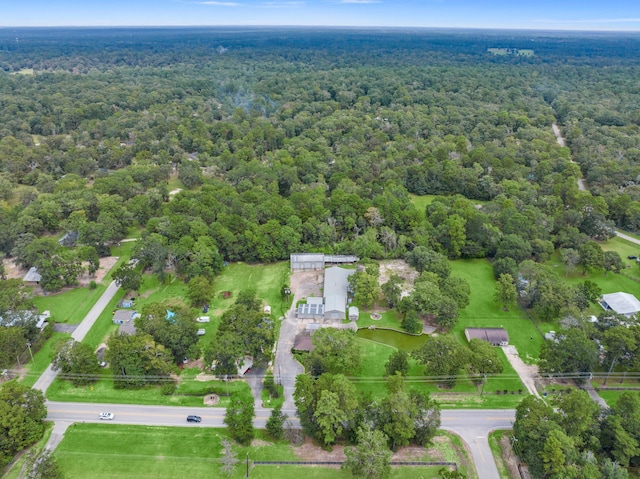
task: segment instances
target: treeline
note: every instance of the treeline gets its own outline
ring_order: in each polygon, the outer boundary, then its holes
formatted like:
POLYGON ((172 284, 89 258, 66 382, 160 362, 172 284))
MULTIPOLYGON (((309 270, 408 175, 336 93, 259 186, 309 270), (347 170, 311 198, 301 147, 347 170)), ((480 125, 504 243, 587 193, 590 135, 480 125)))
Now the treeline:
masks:
POLYGON ((604 415, 585 391, 573 390, 558 396, 550 404, 532 396, 525 398, 516 409, 516 420, 513 427, 514 449, 527 464, 533 476, 554 478, 625 479, 630 475, 625 467, 638 465, 639 454, 638 443, 640 439, 638 431, 638 415, 640 411, 640 396, 636 393, 626 392, 621 395, 616 405, 604 415))

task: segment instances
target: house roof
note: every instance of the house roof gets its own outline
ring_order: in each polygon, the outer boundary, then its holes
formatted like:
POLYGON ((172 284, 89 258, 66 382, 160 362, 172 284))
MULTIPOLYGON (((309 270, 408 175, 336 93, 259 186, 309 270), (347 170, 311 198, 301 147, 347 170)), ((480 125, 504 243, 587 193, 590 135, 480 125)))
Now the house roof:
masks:
POLYGON ((602 296, 603 307, 608 308, 619 314, 628 315, 640 312, 640 301, 632 294, 621 292, 606 294, 602 296))
POLYGON ((127 320, 126 320, 121 324, 119 328, 119 332, 126 333, 124 334, 131 335, 136 334, 137 330, 135 326, 134 320, 131 318, 127 320))
POLYGON ((126 321, 130 320, 134 316, 135 312, 130 310, 118 310, 114 313, 113 320, 114 321, 126 321))
POLYGON ((356 272, 353 270, 349 270, 338 267, 332 267, 325 270, 324 287, 325 307, 325 311, 339 311, 346 314, 346 306, 348 290, 348 277, 356 272))
POLYGON ((488 342, 492 344, 499 344, 504 342, 508 343, 509 339, 507 331, 502 328, 465 328, 465 335, 468 341, 472 339, 480 339, 488 342))
POLYGON ((298 351, 306 351, 311 352, 315 347, 312 342, 310 334, 306 333, 301 333, 296 336, 294 340, 294 344, 292 349, 298 351))
POLYGON ((24 275, 23 281, 28 282, 37 282, 41 281, 41 276, 38 271, 38 269, 34 266, 28 270, 28 271, 25 276, 24 275))

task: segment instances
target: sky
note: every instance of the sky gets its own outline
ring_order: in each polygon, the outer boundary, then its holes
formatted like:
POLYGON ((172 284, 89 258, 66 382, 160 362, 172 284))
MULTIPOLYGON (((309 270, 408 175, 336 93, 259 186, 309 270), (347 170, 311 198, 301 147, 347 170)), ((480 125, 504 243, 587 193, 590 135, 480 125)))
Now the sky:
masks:
POLYGON ((607 30, 640 31, 640 0, 191 0, 0 0, 0 27, 39 26, 212 26, 245 25, 356 26, 490 28, 552 30, 607 30))

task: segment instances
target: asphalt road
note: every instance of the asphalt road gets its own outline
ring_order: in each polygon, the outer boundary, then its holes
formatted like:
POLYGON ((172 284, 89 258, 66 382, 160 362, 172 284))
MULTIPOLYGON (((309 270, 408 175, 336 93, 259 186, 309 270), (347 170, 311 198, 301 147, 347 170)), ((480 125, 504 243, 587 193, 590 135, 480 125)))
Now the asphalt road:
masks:
MULTIPOLYGON (((98 419, 99 412, 112 412, 115 416, 113 423, 122 424, 157 426, 208 427, 224 427, 225 408, 155 406, 133 405, 47 402, 48 420, 66 424, 74 422, 97 423, 102 421, 98 419), (186 416, 193 414, 202 416, 202 423, 186 423, 186 416)), ((515 417, 515 410, 443 410, 441 415, 442 421, 441 428, 458 434, 469 446, 480 479, 500 479, 488 442, 488 433, 496 429, 510 429, 515 417)), ((254 424, 258 428, 264 428, 271 413, 269 409, 257 408, 254 424)), ((299 428, 299 423, 294 410, 284 410, 294 425, 299 428)))

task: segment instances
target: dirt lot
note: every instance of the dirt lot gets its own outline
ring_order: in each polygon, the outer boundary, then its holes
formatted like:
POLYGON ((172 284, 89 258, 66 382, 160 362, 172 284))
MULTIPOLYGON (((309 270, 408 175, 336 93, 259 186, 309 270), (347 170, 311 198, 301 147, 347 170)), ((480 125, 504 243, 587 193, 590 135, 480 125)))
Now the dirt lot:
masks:
MULTIPOLYGON (((101 282, 106 275, 119 259, 120 258, 111 256, 109 257, 100 258, 100 266, 95 275, 91 276, 84 274, 78 277, 78 282, 80 286, 88 286, 93 279, 97 283, 101 282)), ((15 265, 11 259, 4 258, 3 262, 5 269, 6 275, 8 279, 17 278, 23 278, 27 272, 27 269, 21 268, 15 265)), ((39 291, 35 291, 36 295, 40 293, 39 291)))
POLYGON ((415 280, 420 274, 410 266, 403 260, 386 260, 384 261, 380 261, 380 267, 379 284, 381 285, 387 282, 390 276, 395 273, 403 280, 401 297, 409 295, 412 290, 415 280))
POLYGON ((294 304, 300 300, 310 296, 322 297, 322 287, 324 276, 324 272, 319 270, 317 271, 305 271, 293 272, 290 277, 290 285, 292 292, 294 295, 294 304))
MULTIPOLYGON (((432 461, 445 461, 447 460, 442 451, 442 445, 446 445, 450 448, 454 447, 448 437, 444 436, 436 436, 434 439, 435 446, 428 449, 421 447, 409 446, 400 448, 392 455, 392 461, 403 461, 422 460, 427 453, 432 461)), ((307 437, 302 445, 298 447, 293 447, 293 451, 300 460, 305 461, 343 461, 347 459, 344 453, 344 446, 340 445, 334 445, 331 451, 325 450, 313 443, 311 439, 307 437)))

